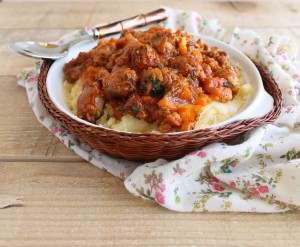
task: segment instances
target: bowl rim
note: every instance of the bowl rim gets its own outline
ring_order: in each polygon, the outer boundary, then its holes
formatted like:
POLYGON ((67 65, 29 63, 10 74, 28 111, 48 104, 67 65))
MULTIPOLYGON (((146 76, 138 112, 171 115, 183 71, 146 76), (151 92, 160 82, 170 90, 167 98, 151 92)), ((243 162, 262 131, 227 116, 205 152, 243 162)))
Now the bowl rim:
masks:
MULTIPOLYGON (((247 64, 255 77, 256 82, 255 87, 257 87, 255 92, 252 92, 243 103, 242 110, 239 109, 238 113, 226 120, 213 125, 202 128, 190 130, 191 131, 184 131, 161 133, 146 133, 123 131, 109 128, 91 123, 78 117, 69 110, 65 110, 68 108, 65 104, 63 99, 60 99, 63 101, 64 107, 63 107, 57 102, 55 92, 50 86, 54 80, 51 76, 56 74, 55 71, 57 70, 56 66, 62 68, 63 64, 75 57, 77 57, 78 53, 84 48, 86 52, 96 45, 97 45, 97 41, 91 42, 88 40, 82 41, 70 48, 68 56, 57 60, 51 65, 46 78, 46 84, 47 92, 52 102, 59 110, 73 119, 81 123, 92 127, 125 134, 124 133, 140 135, 179 135, 183 133, 191 133, 207 129, 216 129, 220 127, 228 125, 235 122, 258 117, 265 115, 271 111, 274 104, 274 100, 264 88, 262 79, 258 70, 254 63, 243 53, 234 47, 214 38, 202 35, 198 35, 192 34, 195 39, 202 39, 205 43, 209 42, 217 45, 208 45, 211 47, 221 45, 221 49, 227 52, 230 56, 234 55, 239 57, 242 61, 247 64), (262 112, 254 111, 261 114, 249 114, 247 117, 245 113, 255 102, 261 102, 264 98, 267 99, 267 104, 263 104, 264 108, 266 105, 268 110, 259 108, 262 112), (251 100, 254 102, 248 103, 248 107, 244 107, 246 103, 251 100)), ((116 37, 119 35, 113 35, 106 38, 116 37)), ((62 86, 63 79, 60 82, 62 86)), ((250 75, 243 75, 247 77, 250 75)))

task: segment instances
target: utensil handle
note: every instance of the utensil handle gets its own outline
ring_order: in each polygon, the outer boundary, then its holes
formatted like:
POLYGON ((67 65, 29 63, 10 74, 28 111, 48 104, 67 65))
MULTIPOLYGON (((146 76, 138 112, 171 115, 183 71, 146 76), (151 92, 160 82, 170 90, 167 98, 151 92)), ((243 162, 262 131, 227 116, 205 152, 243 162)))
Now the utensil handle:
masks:
POLYGON ((153 11, 146 14, 142 14, 126 19, 109 24, 104 26, 98 27, 95 28, 91 30, 93 33, 92 35, 94 39, 99 39, 112 34, 120 33, 122 30, 130 28, 135 28, 145 26, 149 24, 162 21, 167 19, 168 18, 168 14, 166 10, 162 8, 153 11))

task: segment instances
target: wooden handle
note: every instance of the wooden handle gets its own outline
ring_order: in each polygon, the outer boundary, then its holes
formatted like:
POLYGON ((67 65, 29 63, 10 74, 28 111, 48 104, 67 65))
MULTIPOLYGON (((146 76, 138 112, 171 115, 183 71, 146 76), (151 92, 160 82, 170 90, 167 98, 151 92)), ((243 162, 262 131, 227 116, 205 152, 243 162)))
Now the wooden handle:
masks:
POLYGON ((167 19, 168 18, 168 14, 166 10, 162 8, 153 11, 146 14, 141 14, 134 17, 115 22, 104 26, 98 27, 97 27, 91 31, 93 31, 93 38, 95 39, 99 39, 112 34, 120 33, 122 30, 130 28, 135 28, 145 26, 149 24, 162 21, 167 19))

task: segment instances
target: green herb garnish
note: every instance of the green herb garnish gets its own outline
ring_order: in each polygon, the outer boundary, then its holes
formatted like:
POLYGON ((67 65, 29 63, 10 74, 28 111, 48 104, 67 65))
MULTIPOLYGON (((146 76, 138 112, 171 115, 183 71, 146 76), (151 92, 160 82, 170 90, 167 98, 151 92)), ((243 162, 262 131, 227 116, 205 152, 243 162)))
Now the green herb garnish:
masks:
POLYGON ((140 111, 140 108, 136 106, 133 105, 131 108, 133 111, 138 112, 140 111))
POLYGON ((148 91, 147 90, 147 86, 144 86, 140 89, 144 92, 148 91))
POLYGON ((160 82, 157 78, 152 78, 150 77, 145 80, 146 82, 150 82, 152 83, 152 87, 150 93, 151 96, 156 97, 162 97, 164 95, 165 89, 165 88, 160 82))

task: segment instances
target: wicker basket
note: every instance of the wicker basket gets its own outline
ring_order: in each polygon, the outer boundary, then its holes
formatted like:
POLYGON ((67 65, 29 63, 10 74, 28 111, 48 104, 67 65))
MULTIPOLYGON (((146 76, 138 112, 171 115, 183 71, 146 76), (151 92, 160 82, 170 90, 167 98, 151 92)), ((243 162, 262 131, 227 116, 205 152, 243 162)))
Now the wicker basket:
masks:
POLYGON ((260 73, 266 90, 274 99, 274 105, 273 110, 264 116, 235 122, 221 127, 201 129, 193 131, 181 132, 177 134, 145 134, 120 132, 99 127, 94 127, 77 121, 60 111, 49 98, 46 87, 46 80, 47 74, 53 62, 52 60, 44 60, 42 66, 38 82, 38 92, 42 103, 49 113, 55 119, 59 121, 69 129, 73 135, 83 142, 98 150, 109 154, 115 157, 119 157, 130 160, 143 161, 150 161, 158 158, 162 158, 170 160, 178 158, 192 151, 214 142, 222 142, 231 140, 240 134, 262 125, 273 123, 280 113, 282 100, 280 91, 276 83, 262 67, 255 63, 260 73))

